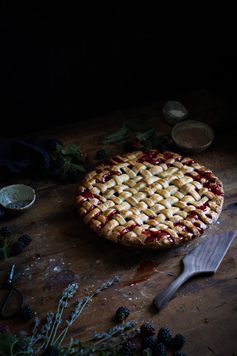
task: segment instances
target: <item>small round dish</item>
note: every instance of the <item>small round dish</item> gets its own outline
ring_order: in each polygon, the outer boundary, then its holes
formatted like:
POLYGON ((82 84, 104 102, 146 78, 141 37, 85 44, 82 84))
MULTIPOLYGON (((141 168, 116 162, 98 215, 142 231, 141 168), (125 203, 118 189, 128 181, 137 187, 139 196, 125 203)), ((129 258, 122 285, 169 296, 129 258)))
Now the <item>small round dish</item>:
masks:
POLYGON ((36 195, 35 191, 32 187, 22 184, 13 184, 15 185, 10 185, 5 187, 0 190, 0 203, 8 212, 15 213, 19 213, 23 212, 31 207, 34 203, 36 199, 36 195))
POLYGON ((175 124, 187 118, 189 113, 188 112, 188 111, 181 102, 177 101, 168 101, 164 106, 162 110, 164 116, 166 121, 170 124, 175 124))
POLYGON ((201 152, 205 150, 210 146, 214 139, 214 133, 211 127, 204 123, 199 121, 193 120, 187 120, 176 124, 173 128, 171 134, 173 140, 177 147, 183 150, 184 152, 197 153, 201 152))

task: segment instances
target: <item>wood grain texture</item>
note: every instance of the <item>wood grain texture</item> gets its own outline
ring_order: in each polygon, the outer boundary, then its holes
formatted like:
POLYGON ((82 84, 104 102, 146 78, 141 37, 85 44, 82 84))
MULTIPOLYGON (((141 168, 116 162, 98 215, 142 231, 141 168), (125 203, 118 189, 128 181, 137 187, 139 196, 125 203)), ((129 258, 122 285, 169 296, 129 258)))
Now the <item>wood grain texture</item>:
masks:
MULTIPOLYGON (((161 252, 133 250, 99 238, 82 223, 75 210, 74 199, 77 184, 62 185, 52 180, 32 181, 27 178, 18 178, 17 182, 31 185, 36 189, 37 200, 33 208, 23 215, 10 219, 3 224, 9 224, 14 230, 13 240, 23 233, 32 234, 33 241, 24 253, 16 257, 12 257, 5 263, 1 260, 0 273, 1 282, 5 279, 7 271, 14 262, 22 274, 16 285, 24 294, 26 302, 43 318, 48 310, 54 311, 63 288, 70 282, 80 282, 78 296, 82 296, 115 274, 121 277, 120 283, 101 294, 84 310, 81 317, 72 329, 70 336, 77 336, 84 340, 90 338, 94 330, 101 331, 113 325, 112 317, 119 306, 127 305, 131 311, 131 318, 139 321, 153 321, 157 327, 168 326, 176 333, 183 333, 188 339, 183 351, 190 355, 233 355, 236 350, 237 328, 237 240, 234 241, 215 276, 197 278, 187 283, 177 292, 176 296, 160 313, 156 313, 151 305, 155 295, 163 291, 180 273, 182 258, 200 242, 195 240, 188 244, 173 250, 161 252)), ((232 113, 223 101, 205 92, 202 92, 179 98, 189 110, 193 119, 197 119, 212 124, 216 134, 216 138, 212 146, 205 152, 192 157, 209 168, 223 181, 225 193, 225 202, 223 211, 217 223, 211 227, 203 238, 210 237, 216 232, 237 228, 237 209, 234 204, 237 200, 237 163, 236 132, 226 129, 226 120, 232 113)), ((48 132, 41 132, 42 136, 56 136, 65 143, 79 143, 84 151, 92 155, 100 148, 103 137, 119 127, 119 119, 115 114, 69 126, 56 128, 48 132)), ((144 108, 134 108, 123 113, 126 118, 142 117, 152 123, 160 131, 170 133, 171 127, 164 122, 161 110, 163 103, 157 103, 144 108)), ((10 321, 11 327, 14 332, 30 329, 32 323, 22 323, 16 318, 10 321)), ((111 155, 119 152, 115 146, 108 146, 111 155)), ((13 183, 17 179, 11 179, 8 183, 13 183)))

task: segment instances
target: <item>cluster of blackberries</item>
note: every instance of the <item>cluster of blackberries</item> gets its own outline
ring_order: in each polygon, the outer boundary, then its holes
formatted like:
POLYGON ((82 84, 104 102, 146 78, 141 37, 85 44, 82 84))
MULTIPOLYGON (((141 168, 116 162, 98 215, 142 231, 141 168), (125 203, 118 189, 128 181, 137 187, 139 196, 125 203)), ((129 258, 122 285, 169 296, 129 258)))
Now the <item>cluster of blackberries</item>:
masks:
MULTIPOLYGON (((20 236, 16 242, 14 242, 10 247, 8 242, 9 241, 7 241, 7 245, 9 246, 10 253, 12 256, 20 254, 30 243, 32 240, 32 239, 28 234, 24 234, 20 236)), ((8 240, 12 235, 12 230, 7 226, 5 226, 0 229, 0 234, 4 240, 5 241, 8 240)))
POLYGON ((142 339, 142 349, 150 351, 150 354, 157 356, 166 356, 166 348, 173 350, 173 356, 185 356, 184 352, 178 351, 185 345, 185 338, 182 334, 178 334, 173 337, 171 333, 170 329, 162 327, 158 332, 157 338, 155 337, 156 331, 152 324, 146 323, 141 326, 140 332, 142 339))
MULTIPOLYGON (((173 352, 173 356, 185 356, 185 353, 180 351, 185 343, 185 338, 182 334, 178 334, 173 337, 171 333, 170 329, 163 327, 159 329, 157 336, 156 335, 156 331, 154 327, 151 323, 143 323, 140 328, 140 333, 141 347, 138 347, 130 340, 126 342, 121 346, 120 350, 120 354, 126 356, 130 356, 134 354, 136 350, 141 349, 144 355, 161 356, 167 356, 167 349, 169 349, 173 352)), ((115 313, 115 317, 117 321, 122 322, 130 315, 129 309, 125 306, 120 306, 115 313)))
POLYGON ((32 239, 29 235, 25 234, 22 234, 18 239, 11 247, 11 254, 13 255, 17 255, 21 253, 30 243, 32 240, 32 239))
POLYGON ((115 314, 115 317, 118 322, 122 322, 128 317, 130 313, 129 309, 125 306, 122 306, 118 308, 115 314))

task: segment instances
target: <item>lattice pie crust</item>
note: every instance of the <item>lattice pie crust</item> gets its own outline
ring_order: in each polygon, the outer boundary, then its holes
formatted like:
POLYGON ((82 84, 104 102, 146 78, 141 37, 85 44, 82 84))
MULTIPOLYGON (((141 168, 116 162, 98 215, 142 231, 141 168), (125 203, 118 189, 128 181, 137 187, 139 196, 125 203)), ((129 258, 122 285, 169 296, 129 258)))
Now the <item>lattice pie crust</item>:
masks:
POLYGON ((76 203, 80 214, 86 224, 99 235, 117 243, 138 247, 154 248, 173 247, 202 234, 207 227, 217 219, 222 209, 224 195, 222 183, 210 170, 191 159, 172 152, 159 153, 155 150, 145 152, 139 151, 123 155, 118 155, 96 167, 96 169, 87 174, 77 192, 76 203))

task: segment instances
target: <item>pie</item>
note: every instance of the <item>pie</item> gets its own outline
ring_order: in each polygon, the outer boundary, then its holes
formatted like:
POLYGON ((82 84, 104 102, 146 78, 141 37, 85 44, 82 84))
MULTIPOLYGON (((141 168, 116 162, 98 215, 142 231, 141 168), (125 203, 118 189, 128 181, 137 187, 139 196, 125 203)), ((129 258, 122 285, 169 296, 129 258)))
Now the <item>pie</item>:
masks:
POLYGON ((224 199, 223 183, 209 169, 190 158, 171 152, 161 153, 155 149, 146 152, 138 151, 122 155, 118 155, 98 165, 94 170, 87 174, 77 191, 76 202, 79 213, 86 224, 100 236, 118 243, 130 246, 156 249, 175 246, 202 234, 207 227, 219 218, 224 199))

